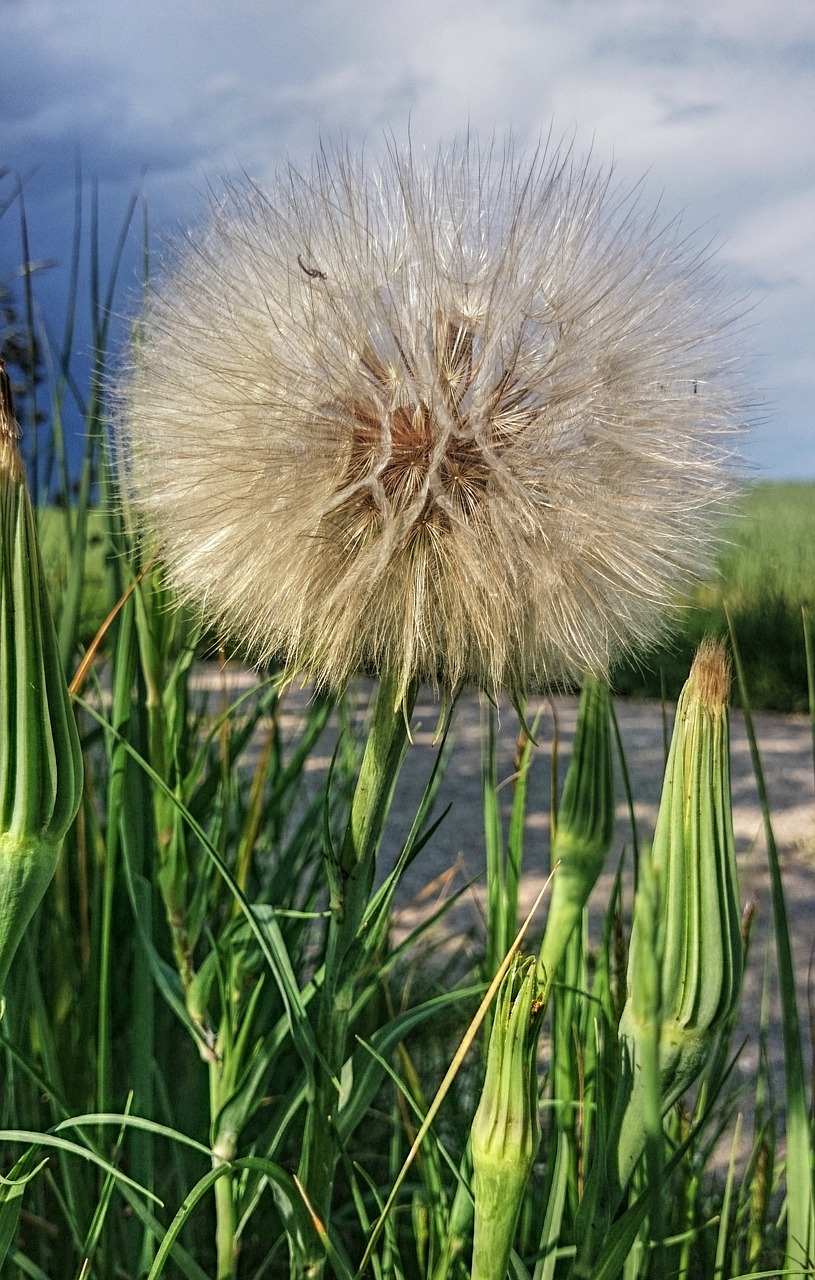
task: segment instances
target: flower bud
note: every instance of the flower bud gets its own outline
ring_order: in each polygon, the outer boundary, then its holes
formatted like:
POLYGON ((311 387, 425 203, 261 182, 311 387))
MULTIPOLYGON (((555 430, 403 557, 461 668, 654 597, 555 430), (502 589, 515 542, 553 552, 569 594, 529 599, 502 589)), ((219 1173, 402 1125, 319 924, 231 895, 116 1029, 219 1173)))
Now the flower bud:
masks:
POLYGON ((0 361, 0 991, 21 938, 54 873, 64 837, 77 812, 82 790, 82 759, 76 725, 58 653, 33 516, 18 445, 19 430, 14 419, 9 379, 0 361))
POLYGON ((536 1051, 543 1006, 537 995, 536 966, 532 959, 515 958, 499 990, 489 1045, 484 1086, 471 1131, 475 1205, 472 1280, 504 1280, 518 1218, 541 1134, 538 1110, 536 1051))
POLYGON ((554 872, 551 900, 539 960, 545 982, 550 982, 573 930, 601 871, 614 834, 615 822, 614 784, 609 716, 610 696, 607 682, 587 677, 582 690, 573 750, 565 781, 551 856, 554 872))
POLYGON ((728 724, 729 665, 720 641, 703 641, 679 700, 652 851, 652 862, 658 885, 658 905, 648 928, 653 944, 642 946, 647 911, 635 911, 628 975, 628 997, 620 1023, 621 1041, 628 1053, 633 1074, 630 1099, 624 1116, 619 1151, 620 1185, 624 1186, 643 1148, 645 1131, 644 1098, 640 1085, 641 1063, 651 1039, 655 1008, 653 951, 658 954, 658 1050, 660 1107, 663 1115, 697 1077, 712 1047, 717 1031, 735 1010, 741 985, 743 958, 730 790, 728 724), (643 981, 650 993, 642 998, 643 981))

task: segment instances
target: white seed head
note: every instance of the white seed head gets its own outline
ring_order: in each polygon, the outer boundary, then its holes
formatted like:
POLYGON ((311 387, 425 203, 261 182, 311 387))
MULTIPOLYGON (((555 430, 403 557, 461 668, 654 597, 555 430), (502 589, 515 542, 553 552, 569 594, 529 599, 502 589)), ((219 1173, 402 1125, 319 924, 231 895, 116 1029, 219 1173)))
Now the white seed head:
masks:
POLYGON ((173 583, 211 621, 265 660, 274 655, 323 682, 340 685, 357 667, 488 687, 534 687, 604 671, 618 653, 654 642, 678 587, 709 564, 711 523, 728 484, 727 445, 744 412, 729 351, 729 319, 716 299, 707 264, 673 227, 662 231, 600 173, 563 152, 516 159, 510 146, 481 150, 469 140, 431 159, 393 148, 379 167, 343 154, 320 154, 307 175, 288 168, 269 192, 250 184, 230 191, 148 291, 132 366, 118 386, 118 424, 129 491, 160 545, 173 583))

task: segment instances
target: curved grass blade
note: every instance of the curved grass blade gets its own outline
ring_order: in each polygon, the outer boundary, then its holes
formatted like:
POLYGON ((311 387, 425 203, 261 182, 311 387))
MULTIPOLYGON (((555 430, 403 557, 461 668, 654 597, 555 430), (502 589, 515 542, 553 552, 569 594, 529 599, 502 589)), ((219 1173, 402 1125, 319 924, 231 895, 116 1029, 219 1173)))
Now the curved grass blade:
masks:
POLYGON ((297 1180, 279 1166, 261 1158, 248 1156, 228 1163, 221 1164, 207 1172, 188 1193, 178 1210, 160 1245, 147 1280, 157 1280, 163 1271, 178 1236, 196 1207, 221 1177, 243 1170, 258 1172, 267 1180, 272 1191, 292 1250, 293 1262, 299 1257, 313 1256, 315 1236, 323 1246, 340 1280, 351 1280, 351 1273, 338 1248, 323 1229, 319 1229, 297 1180))
POLYGON ((8 1176, 0 1176, 0 1269, 16 1236, 25 1187, 42 1169, 47 1162, 43 1160, 27 1173, 25 1169, 30 1160, 31 1152, 26 1152, 15 1164, 8 1176))
POLYGON ((163 1205, 161 1199, 90 1149, 58 1137, 54 1134, 22 1130, 0 1130, 0 1142, 17 1143, 33 1146, 46 1146, 78 1156, 96 1165, 107 1175, 111 1175, 118 1181, 137 1191, 158 1205, 163 1205))
POLYGON ((210 1148, 181 1132, 163 1124, 135 1115, 107 1113, 105 1114, 88 1114, 77 1116, 72 1116, 56 1125, 54 1132, 60 1132, 66 1129, 107 1125, 114 1125, 141 1130, 156 1136, 161 1136, 190 1147, 210 1160, 214 1155, 210 1148))
POLYGON ((802 1266, 811 1268, 815 1259, 815 1206, 812 1181, 813 1153, 806 1097, 805 1072, 788 917, 778 854, 772 825, 768 795, 750 707, 743 666, 733 626, 728 612, 728 622, 734 662, 765 832, 771 885, 771 895, 781 1009, 785 1088, 787 1145, 786 1168, 786 1200, 787 1204, 785 1266, 791 1272, 802 1266))

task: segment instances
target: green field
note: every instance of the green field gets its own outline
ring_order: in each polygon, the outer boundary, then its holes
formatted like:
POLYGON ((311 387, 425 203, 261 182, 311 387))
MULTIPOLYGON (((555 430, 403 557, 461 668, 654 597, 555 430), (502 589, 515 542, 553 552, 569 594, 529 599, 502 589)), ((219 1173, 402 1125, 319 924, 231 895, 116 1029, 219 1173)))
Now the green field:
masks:
POLYGON ((808 705, 802 610, 815 619, 815 484, 811 482, 790 483, 764 482, 750 486, 726 532, 717 575, 696 589, 682 606, 675 631, 668 644, 636 663, 627 663, 617 671, 615 683, 618 692, 640 696, 675 698, 686 676, 696 646, 705 633, 727 634, 726 608, 730 613, 745 667, 754 708, 804 712, 808 705))

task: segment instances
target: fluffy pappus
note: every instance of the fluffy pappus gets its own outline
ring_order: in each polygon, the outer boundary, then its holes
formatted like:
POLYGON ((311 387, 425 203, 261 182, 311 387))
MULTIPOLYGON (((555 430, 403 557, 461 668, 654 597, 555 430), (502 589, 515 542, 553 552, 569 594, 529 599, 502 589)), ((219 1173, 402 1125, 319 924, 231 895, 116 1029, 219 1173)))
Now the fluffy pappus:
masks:
POLYGON ((710 565, 711 531, 729 484, 729 440, 746 413, 732 348, 732 322, 705 259, 674 225, 662 229, 602 172, 565 151, 516 158, 511 145, 481 149, 470 139, 431 158, 392 146, 381 163, 321 152, 307 174, 286 168, 268 191, 248 182, 214 202, 206 229, 191 234, 147 290, 131 367, 119 380, 117 417, 126 484, 180 594, 263 661, 277 655, 290 668, 337 687, 356 669, 386 670, 400 678, 526 690, 606 671, 616 655, 654 643, 680 586, 710 565))

